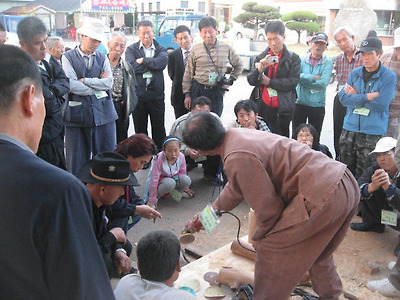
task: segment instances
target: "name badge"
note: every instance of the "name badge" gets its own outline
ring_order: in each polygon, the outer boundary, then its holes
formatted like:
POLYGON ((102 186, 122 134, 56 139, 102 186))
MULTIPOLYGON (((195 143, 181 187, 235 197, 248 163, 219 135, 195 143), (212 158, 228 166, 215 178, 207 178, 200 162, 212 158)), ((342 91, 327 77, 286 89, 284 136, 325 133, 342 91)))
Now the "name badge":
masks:
POLYGON ((105 91, 99 91, 95 93, 96 98, 99 99, 109 96, 108 95, 105 91))
POLYGON ((208 81, 210 85, 215 85, 217 80, 218 74, 216 73, 210 73, 209 75, 209 79, 208 81))
POLYGON ((362 107, 358 108, 353 110, 355 111, 352 111, 356 114, 362 115, 364 116, 368 116, 370 111, 369 109, 362 107))
POLYGON ((397 226, 397 213, 393 212, 394 211, 382 210, 381 213, 381 223, 384 224, 395 226, 397 226))
POLYGON ((278 96, 278 94, 276 90, 272 88, 267 88, 268 93, 270 97, 274 97, 278 96))
POLYGON ((199 162, 204 161, 207 159, 207 156, 206 156, 199 154, 199 155, 195 160, 195 162, 199 162))
POLYGON ((219 221, 213 209, 210 205, 207 205, 204 210, 203 210, 199 216, 201 222, 203 226, 207 233, 211 233, 217 226, 219 223, 219 221))
POLYGON ((345 85, 338 85, 338 92, 339 92, 343 89, 345 85))
POLYGON ((152 73, 149 71, 146 72, 142 74, 142 75, 144 79, 151 79, 152 77, 152 73))

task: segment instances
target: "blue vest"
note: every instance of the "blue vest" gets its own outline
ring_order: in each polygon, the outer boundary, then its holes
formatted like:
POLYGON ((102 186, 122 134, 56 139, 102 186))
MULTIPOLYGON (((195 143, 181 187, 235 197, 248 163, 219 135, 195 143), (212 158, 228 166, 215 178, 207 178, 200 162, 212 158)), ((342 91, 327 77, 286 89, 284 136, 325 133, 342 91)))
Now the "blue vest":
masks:
MULTIPOLYGON (((108 96, 98 99, 95 95, 83 96, 70 93, 68 97, 68 104, 67 104, 64 116, 65 125, 71 127, 92 127, 107 124, 115 121, 118 117, 111 99, 110 92, 106 91, 108 96), (70 101, 79 102, 71 105, 70 101)), ((77 75, 77 78, 99 78, 102 72, 102 67, 105 60, 105 55, 97 51, 95 57, 93 65, 89 71, 86 67, 86 64, 84 59, 79 52, 78 48, 76 48, 63 54, 68 59, 77 75)))

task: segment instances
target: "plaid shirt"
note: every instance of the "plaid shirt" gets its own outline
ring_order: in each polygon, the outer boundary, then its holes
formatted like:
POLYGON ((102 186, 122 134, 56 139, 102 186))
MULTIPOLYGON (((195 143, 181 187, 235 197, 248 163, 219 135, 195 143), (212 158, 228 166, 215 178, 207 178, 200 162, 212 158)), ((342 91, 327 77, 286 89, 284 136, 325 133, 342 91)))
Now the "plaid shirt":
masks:
POLYGON ((383 64, 385 66, 392 70, 397 76, 397 81, 396 88, 394 96, 394 98, 391 103, 389 109, 389 117, 392 118, 396 118, 400 117, 400 60, 397 59, 397 56, 396 51, 393 50, 387 53, 386 53, 381 57, 381 61, 383 64))
POLYGON ((354 54, 358 51, 358 47, 357 49, 356 46, 351 61, 349 62, 345 54, 346 53, 342 53, 337 56, 335 62, 336 78, 338 82, 337 90, 339 90, 339 87, 345 85, 347 81, 349 75, 352 70, 358 67, 362 66, 361 53, 357 54, 358 55, 354 54))

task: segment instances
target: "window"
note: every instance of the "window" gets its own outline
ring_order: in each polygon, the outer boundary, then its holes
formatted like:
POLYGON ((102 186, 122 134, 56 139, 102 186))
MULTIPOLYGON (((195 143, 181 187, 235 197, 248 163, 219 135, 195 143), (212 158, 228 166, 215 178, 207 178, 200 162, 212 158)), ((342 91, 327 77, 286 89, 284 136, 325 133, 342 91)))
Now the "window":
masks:
POLYGON ((144 3, 141 3, 141 11, 144 12, 144 3))
POLYGON ((181 8, 188 8, 188 1, 181 1, 181 8))
POLYGON ((205 13, 205 2, 198 2, 198 12, 201 13, 205 13))
POLYGON ((152 9, 152 3, 149 3, 149 12, 150 12, 154 11, 152 9))
POLYGON ((156 2, 156 9, 157 11, 161 11, 161 7, 160 2, 156 2))

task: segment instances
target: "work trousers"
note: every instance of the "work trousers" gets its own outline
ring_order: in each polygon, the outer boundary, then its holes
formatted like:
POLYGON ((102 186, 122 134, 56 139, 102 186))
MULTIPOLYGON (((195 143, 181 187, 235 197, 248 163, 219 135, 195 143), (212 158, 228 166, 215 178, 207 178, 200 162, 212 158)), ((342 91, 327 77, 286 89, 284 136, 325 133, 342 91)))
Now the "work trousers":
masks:
POLYGON ((260 98, 257 102, 259 112, 259 116, 266 122, 272 133, 278 134, 284 136, 289 137, 290 133, 289 127, 294 114, 284 115, 279 114, 278 108, 267 106, 260 98))
POLYGON ((151 136, 160 151, 162 148, 162 143, 166 136, 165 127, 165 104, 163 99, 157 99, 153 100, 143 101, 140 98, 135 109, 132 114, 133 117, 133 121, 136 133, 143 133, 148 135, 148 118, 150 115, 150 119, 152 135, 151 136))
POLYGON ((287 228, 279 229, 280 220, 261 240, 256 241, 255 247, 257 252, 255 263, 255 273, 254 300, 287 300, 290 295, 306 272, 310 272, 313 290, 318 294, 321 300, 338 300, 342 290, 341 280, 337 273, 332 255, 344 238, 353 216, 357 209, 359 201, 359 189, 357 183, 348 169, 346 171, 332 195, 320 209, 316 207, 306 199, 300 195, 294 198, 285 209, 282 214, 281 221, 285 224, 287 218, 293 218, 292 214, 284 211, 292 211, 294 206, 297 210, 302 209, 304 214, 308 215, 308 219, 287 228))
POLYGON ((223 109, 223 99, 225 91, 220 88, 216 86, 209 86, 201 84, 196 81, 193 81, 191 88, 191 93, 192 101, 201 96, 205 96, 209 98, 210 99, 212 104, 211 108, 211 112, 215 113, 219 116, 221 116, 223 109))
POLYGON ((67 166, 67 170, 73 174, 76 175, 82 165, 93 157, 98 153, 103 152, 111 152, 115 150, 116 144, 116 136, 115 121, 100 126, 88 127, 71 127, 67 126, 65 130, 66 160, 67 166))
POLYGON ((293 121, 293 133, 297 127, 301 124, 304 123, 308 123, 314 126, 319 135, 321 135, 321 132, 324 118, 325 114, 325 107, 313 107, 300 104, 296 104, 295 109, 293 121))
POLYGON ((344 118, 346 114, 347 108, 343 106, 339 99, 339 95, 337 93, 334 99, 333 110, 333 115, 334 129, 333 127, 334 133, 334 139, 335 157, 337 161, 339 158, 340 150, 339 141, 343 126, 344 118))
POLYGON ((348 131, 342 128, 342 131, 339 142, 340 146, 340 151, 339 160, 343 163, 347 165, 348 169, 352 172, 354 176, 358 179, 366 168, 370 166, 375 160, 374 156, 368 154, 375 148, 377 142, 383 136, 379 135, 373 135, 356 132, 348 131))

